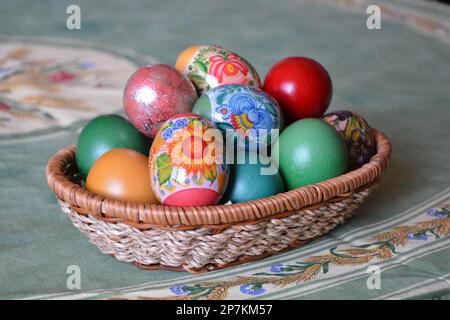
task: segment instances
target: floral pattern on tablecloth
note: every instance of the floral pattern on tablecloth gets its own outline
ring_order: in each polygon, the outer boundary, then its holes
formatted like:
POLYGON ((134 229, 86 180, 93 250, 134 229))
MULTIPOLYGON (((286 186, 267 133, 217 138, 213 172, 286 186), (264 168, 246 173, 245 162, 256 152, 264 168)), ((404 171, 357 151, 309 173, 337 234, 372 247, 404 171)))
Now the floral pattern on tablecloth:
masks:
POLYGON ((86 47, 82 48, 44 43, 19 41, 5 41, 0 43, 0 139, 6 139, 10 137, 18 137, 31 136, 67 127, 82 120, 87 120, 99 114, 120 111, 122 104, 122 93, 124 85, 130 75, 136 68, 136 64, 128 59, 112 53, 95 50, 86 47))
POLYGON ((142 291, 138 296, 132 293, 113 296, 112 299, 129 299, 199 300, 245 299, 251 297, 263 298, 264 294, 271 293, 318 279, 325 279, 329 273, 337 274, 350 271, 361 266, 368 266, 372 263, 383 261, 393 264, 390 260, 396 257, 419 248, 426 243, 446 238, 450 236, 450 202, 448 202, 423 212, 412 224, 395 226, 389 230, 379 233, 359 244, 333 246, 322 253, 312 255, 303 260, 297 261, 282 262, 282 259, 265 270, 233 277, 221 280, 205 281, 194 283, 181 283, 167 288, 167 295, 158 297, 145 295, 142 291))

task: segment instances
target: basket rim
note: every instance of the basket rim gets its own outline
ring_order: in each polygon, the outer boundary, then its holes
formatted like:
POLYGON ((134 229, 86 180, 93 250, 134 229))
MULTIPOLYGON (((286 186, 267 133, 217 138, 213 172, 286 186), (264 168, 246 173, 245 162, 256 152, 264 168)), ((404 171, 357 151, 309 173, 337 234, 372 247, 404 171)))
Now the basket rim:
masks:
POLYGON ((357 169, 331 179, 298 188, 275 195, 251 201, 226 205, 221 205, 194 207, 175 207, 115 200, 90 192, 68 179, 66 173, 69 166, 74 166, 76 145, 71 145, 62 149, 52 156, 48 162, 46 170, 46 176, 49 187, 58 198, 70 204, 73 209, 80 214, 90 214, 112 222, 123 222, 141 229, 150 226, 191 229, 192 227, 215 226, 222 228, 232 225, 255 222, 290 212, 294 213, 300 209, 320 204, 337 197, 343 197, 378 181, 383 170, 388 166, 391 155, 391 144, 387 136, 373 128, 373 131, 377 145, 377 152, 368 163, 357 169))

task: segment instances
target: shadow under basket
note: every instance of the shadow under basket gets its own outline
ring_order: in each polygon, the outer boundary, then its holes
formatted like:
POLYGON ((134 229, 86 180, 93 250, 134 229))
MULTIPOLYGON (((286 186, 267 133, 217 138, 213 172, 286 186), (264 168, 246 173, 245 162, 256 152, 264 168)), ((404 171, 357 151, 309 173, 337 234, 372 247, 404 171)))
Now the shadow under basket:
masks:
POLYGON ((391 154, 391 144, 384 134, 374 130, 377 146, 377 152, 368 163, 358 169, 332 179, 306 186, 265 198, 237 204, 196 207, 173 207, 117 201, 89 192, 82 187, 75 163, 75 145, 70 146, 61 150, 49 160, 46 174, 49 187, 55 194, 61 207, 76 227, 88 237, 103 253, 111 255, 119 260, 132 263, 143 269, 155 269, 186 270, 190 272, 203 272, 235 265, 256 260, 297 247, 328 232, 351 217, 378 183, 382 170, 387 167, 391 154))

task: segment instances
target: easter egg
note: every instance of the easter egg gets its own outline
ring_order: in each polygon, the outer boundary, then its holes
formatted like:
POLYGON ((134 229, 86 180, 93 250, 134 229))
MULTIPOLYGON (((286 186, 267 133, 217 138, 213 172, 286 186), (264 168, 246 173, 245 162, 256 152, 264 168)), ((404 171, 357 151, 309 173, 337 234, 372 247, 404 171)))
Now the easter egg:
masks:
POLYGON ((241 164, 235 164, 232 168, 225 198, 233 203, 249 201, 266 197, 280 193, 284 191, 284 187, 282 179, 277 167, 273 165, 273 168, 268 164, 263 164, 270 160, 266 157, 265 160, 253 164, 248 162, 241 164), (266 171, 263 170, 264 167, 266 171))
POLYGON ((326 69, 318 62, 310 58, 302 57, 288 57, 275 64, 267 73, 264 84, 264 90, 275 98, 279 104, 287 122, 292 122, 300 119, 312 117, 318 118, 321 117, 328 107, 332 97, 332 84, 331 79, 326 69))
POLYGON ((343 138, 331 125, 320 119, 309 118, 307 119, 299 120, 290 125, 281 133, 279 138, 275 144, 272 153, 279 149, 279 167, 283 178, 288 188, 292 189, 306 185, 320 182, 341 175, 346 171, 348 158, 346 146, 343 138))
POLYGON ((219 202, 227 185, 229 174, 229 167, 223 163, 223 148, 221 132, 212 122, 199 115, 189 113, 174 116, 163 124, 154 140, 150 151, 149 162, 151 185, 155 194, 162 204, 170 206, 190 206, 213 205, 219 202))
POLYGON ((189 78, 194 84, 201 95, 206 90, 227 84, 237 84, 253 86, 260 88, 261 84, 258 74, 251 64, 237 54, 225 48, 214 45, 200 45, 191 47, 183 51, 179 56, 176 62, 176 68, 189 78))
POLYGON ((238 141, 239 145, 244 146, 248 149, 257 150, 253 147, 249 149, 249 142, 253 142, 262 146, 266 145, 270 145, 270 129, 280 129, 282 120, 281 112, 277 103, 272 97, 260 89, 253 87, 233 84, 217 87, 207 91, 198 99, 193 108, 193 112, 201 115, 215 123, 224 133, 228 129, 233 130, 239 139, 238 141))
POLYGON ((364 118, 363 118, 357 113, 349 111, 337 111, 324 115, 323 119, 334 127, 343 137, 347 146, 349 157, 349 169, 353 170, 368 162, 375 153, 376 149, 376 145, 374 136, 370 127, 364 118))
POLYGON ((86 190, 105 196, 110 199, 128 201, 132 202, 157 204, 159 202, 154 195, 150 185, 150 178, 147 165, 148 163, 148 158, 140 153, 130 149, 118 148, 109 151, 102 155, 93 165, 88 175, 86 182, 86 190))
POLYGON ((150 145, 150 140, 139 132, 128 120, 118 115, 102 115, 91 120, 82 130, 78 139, 76 154, 76 163, 80 173, 84 179, 87 177, 89 171, 96 160, 106 152, 114 148, 125 148, 132 149, 141 153, 147 155, 150 145))
POLYGON ((138 69, 129 79, 126 85, 123 96, 123 103, 125 111, 131 123, 140 131, 147 136, 154 137, 162 123, 174 115, 180 113, 190 112, 194 103, 197 98, 197 94, 192 82, 183 75, 176 69, 168 65, 162 64, 153 64, 138 69))

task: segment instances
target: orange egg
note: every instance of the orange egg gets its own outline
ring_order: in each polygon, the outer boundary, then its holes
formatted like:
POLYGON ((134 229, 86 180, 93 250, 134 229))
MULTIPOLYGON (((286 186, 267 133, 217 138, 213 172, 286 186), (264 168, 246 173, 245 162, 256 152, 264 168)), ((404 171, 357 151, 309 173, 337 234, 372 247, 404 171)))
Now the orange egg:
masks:
POLYGON ((201 46, 197 45, 188 48, 181 52, 177 59, 175 66, 180 72, 184 72, 185 67, 190 63, 191 58, 195 55, 197 51, 201 46))
POLYGON ((104 196, 111 199, 143 203, 151 203, 155 204, 159 203, 154 194, 151 188, 150 178, 147 166, 148 158, 140 153, 130 149, 118 148, 109 151, 102 155, 99 159, 95 161, 89 172, 86 182, 86 189, 90 191, 104 196))

